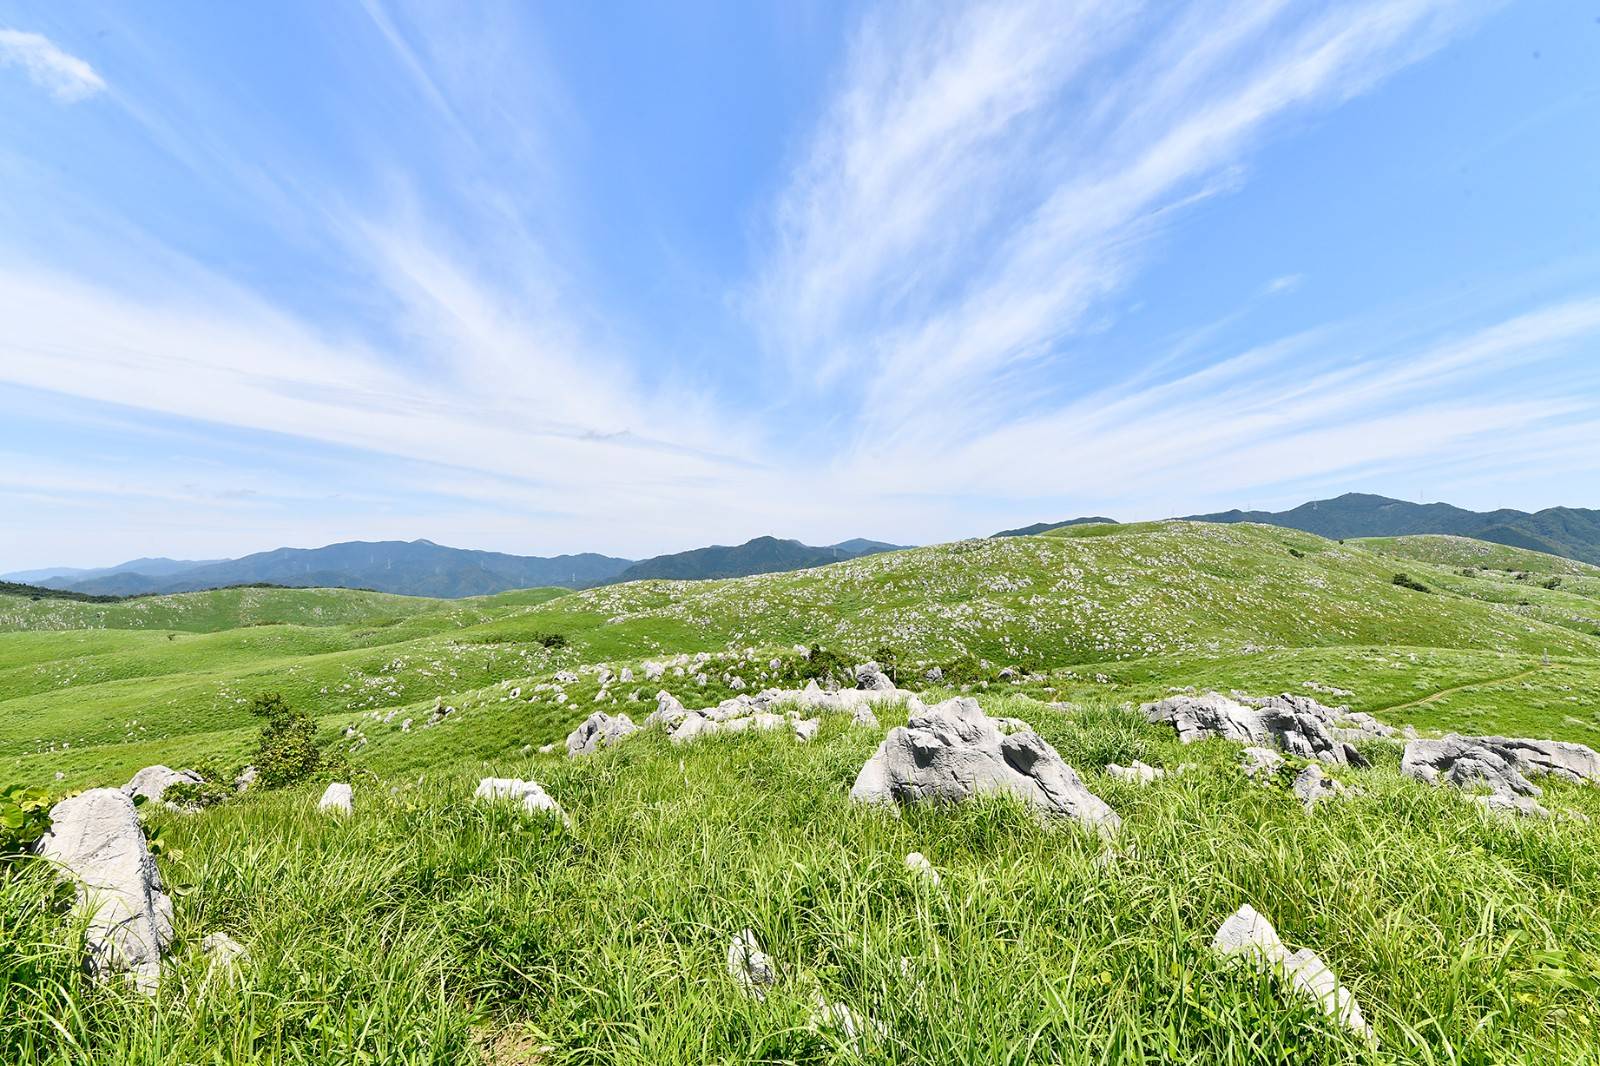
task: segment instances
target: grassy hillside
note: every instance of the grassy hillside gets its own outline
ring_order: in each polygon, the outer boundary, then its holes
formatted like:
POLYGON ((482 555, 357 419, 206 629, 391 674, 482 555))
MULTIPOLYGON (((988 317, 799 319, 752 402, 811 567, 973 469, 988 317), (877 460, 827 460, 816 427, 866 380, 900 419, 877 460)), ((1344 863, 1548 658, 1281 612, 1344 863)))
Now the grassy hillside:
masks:
MULTIPOLYGON (((860 660, 887 646, 916 677, 927 664, 966 665, 973 684, 1000 686, 999 668, 1017 665, 1033 677, 1014 688, 1043 699, 1147 699, 1186 686, 1311 692, 1420 726, 1498 728, 1600 743, 1600 721, 1585 698, 1600 679, 1600 641, 1584 618, 1597 616, 1572 573, 1555 590, 1484 569, 1467 578, 1455 557, 1428 563, 1405 546, 1344 544, 1274 527, 1165 523, 1136 526, 1080 526, 1043 536, 964 542, 870 557, 814 570, 714 582, 643 582, 570 594, 542 590, 447 603, 332 590, 231 590, 112 605, 68 605, 92 626, 122 624, 130 630, 50 631, 64 616, 25 617, 47 630, 0 634, 0 765, 9 776, 81 784, 118 779, 152 760, 243 759, 254 727, 244 708, 253 694, 273 688, 335 729, 395 711, 362 755, 410 766, 450 757, 453 744, 485 756, 558 737, 586 714, 598 685, 588 678, 560 705, 549 691, 508 701, 510 688, 532 690, 557 670, 604 662, 616 669, 666 655, 754 648, 758 664, 813 642, 860 660), (464 712, 448 730, 399 736, 398 722, 427 712, 440 696, 464 712), (137 629, 161 618, 214 633, 137 629), (1402 567, 1433 591, 1419 592, 1392 583, 1402 567), (294 624, 223 628, 230 620, 292 619, 294 624), (547 649, 539 640, 554 633, 566 646, 547 649)), ((712 670, 703 698, 726 692, 726 661, 712 670)), ((646 701, 659 686, 640 683, 609 693, 625 704, 635 689, 646 701)), ((689 696, 687 679, 668 677, 666 684, 689 696)), ((757 688, 759 671, 739 666, 757 688)))
MULTIPOLYGON (((36 982, 0 988, 0 1057, 17 1062, 131 1066, 196 1062, 627 1063, 1581 1062, 1591 1060, 1596 1033, 1600 832, 1593 823, 1486 821, 1454 796, 1399 779, 1392 759, 1341 775, 1364 794, 1307 816, 1280 780, 1267 788, 1244 780, 1228 744, 1183 748, 1133 715, 1097 704, 1067 715, 1015 696, 988 701, 991 712, 1030 719, 1124 818, 1119 857, 1106 858, 1098 838, 1069 827, 1049 828, 1006 801, 908 811, 902 819, 849 807, 844 790, 879 736, 832 720, 810 746, 777 735, 739 735, 677 749, 647 734, 585 761, 533 756, 435 767, 423 777, 356 782, 356 815, 340 823, 313 812, 317 787, 260 795, 195 816, 150 815, 161 831, 168 880, 193 888, 177 902, 178 958, 154 1006, 91 990, 45 908, 43 879, 0 886, 0 913, 11 915, 1 960, 31 958, 36 982), (1290 944, 1317 949, 1356 996, 1380 1040, 1374 1053, 1269 979, 1222 963, 1207 947, 1218 923, 1245 901, 1267 913, 1290 944), (569 811, 571 828, 468 799, 478 776, 537 777, 569 811), (743 996, 723 968, 728 939, 748 926, 775 959, 782 977, 763 1002, 743 996), (216 930, 235 936, 252 954, 237 978, 208 972, 197 942, 216 930), (818 995, 872 1018, 861 1041, 807 1027, 818 995), (1111 780, 1099 767, 1134 758, 1192 769, 1144 789, 1111 780), (931 859, 942 881, 927 886, 902 861, 914 849, 931 859)), ((1546 802, 1600 819, 1600 793, 1557 785, 1546 802)))
POLYGON ((151 811, 168 883, 179 885, 177 961, 154 1007, 86 984, 42 873, 0 884, 0 1061, 87 1064, 286 1062, 509 1063, 1591 1062, 1600 1008, 1600 822, 1600 791, 1544 781, 1552 822, 1488 821, 1455 795, 1400 778, 1394 751, 1375 747, 1373 769, 1338 773, 1362 795, 1304 814, 1280 777, 1269 788, 1245 781, 1227 744, 1182 748, 1126 705, 1185 688, 1304 693, 1420 728, 1567 738, 1600 745, 1600 642, 1594 568, 1451 537, 1339 543, 1279 527, 1165 523, 1100 526, 902 551, 806 571, 713 582, 648 581, 569 594, 553 589, 444 602, 335 590, 228 590, 107 605, 5 601, 0 639, 0 777, 62 791, 123 780, 144 764, 240 766, 257 736, 248 700, 270 689, 317 717, 326 751, 352 761, 358 813, 344 824, 313 813, 323 779, 186 816, 151 811), (893 660, 904 685, 977 694, 988 712, 1030 720, 1125 820, 1118 850, 999 801, 888 817, 849 808, 844 792, 882 735, 829 719, 815 743, 744 734, 678 749, 645 734, 586 761, 534 754, 598 707, 642 720, 664 686, 695 706, 798 677, 798 644, 893 660), (1205 946, 1221 920, 1246 901, 1268 914, 1291 945, 1317 949, 1356 995, 1381 1041, 1368 1050, 1269 980, 1222 965, 1205 946), (573 815, 567 829, 469 801, 479 776, 536 777, 573 815), (728 938, 752 927, 784 973, 765 1002, 745 999, 722 970, 728 938), (877 1020, 861 1044, 806 1026, 818 994, 877 1020), (253 959, 234 980, 208 973, 196 944, 218 929, 245 943, 253 959), (1108 778, 1104 765, 1136 759, 1184 771, 1145 790, 1108 778), (909 876, 902 859, 912 849, 929 856, 943 877, 936 889, 909 876), (669 663, 661 681, 642 680, 646 660, 669 663), (598 666, 640 677, 603 684, 598 666), (436 701, 453 712, 428 726, 436 701))

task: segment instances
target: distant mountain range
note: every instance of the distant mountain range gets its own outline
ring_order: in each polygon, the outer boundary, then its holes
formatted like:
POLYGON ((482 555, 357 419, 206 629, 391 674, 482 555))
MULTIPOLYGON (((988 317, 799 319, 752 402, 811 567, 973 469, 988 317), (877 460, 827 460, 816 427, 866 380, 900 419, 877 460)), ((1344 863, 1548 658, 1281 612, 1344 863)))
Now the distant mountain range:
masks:
POLYGON ((1096 524, 1119 524, 1113 519, 1102 517, 1082 517, 1054 522, 1041 522, 1020 528, 1001 531, 991 535, 990 539, 999 538, 1035 535, 1059 528, 1081 525, 1096 524))
POLYGON ((248 584, 362 588, 399 594, 451 598, 489 594, 511 589, 548 586, 579 588, 652 577, 699 579, 740 576, 805 568, 895 549, 894 545, 858 539, 826 547, 811 547, 795 541, 762 536, 737 547, 715 546, 639 561, 588 553, 545 558, 446 547, 429 541, 346 542, 313 549, 282 548, 230 560, 187 561, 167 559, 139 559, 114 567, 93 569, 47 568, 0 575, 2 579, 95 596, 162 594, 248 584))
POLYGON ((1532 513, 1510 509, 1476 512, 1441 503, 1418 504, 1370 494, 1350 493, 1334 499, 1310 502, 1284 512, 1238 511, 1189 516, 1191 520, 1227 523, 1254 522, 1298 529, 1333 539, 1421 534, 1452 534, 1534 550, 1600 565, 1600 511, 1562 507, 1551 508, 1532 513))
POLYGON ((797 541, 779 539, 768 536, 754 539, 740 546, 713 546, 655 557, 635 564, 622 571, 615 580, 621 582, 652 578, 681 579, 727 578, 803 569, 898 549, 897 545, 858 539, 823 547, 808 546, 797 541))
MULTIPOLYGON (((96 596, 181 592, 243 584, 366 588, 399 594, 454 598, 539 586, 579 588, 651 578, 690 580, 736 577, 809 568, 891 550, 901 546, 859 538, 821 547, 764 535, 737 546, 715 545, 638 561, 590 553, 545 558, 445 547, 426 540, 340 543, 312 549, 282 548, 237 559, 200 561, 148 558, 100 569, 48 568, 0 574, 6 580, 96 596)), ((1232 511, 1188 516, 1189 520, 1225 523, 1254 522, 1297 529, 1334 539, 1421 534, 1454 534, 1543 552, 1600 565, 1600 511, 1558 507, 1532 513, 1508 509, 1478 513, 1443 503, 1417 504, 1375 495, 1352 493, 1333 499, 1310 502, 1284 512, 1232 511)), ((1041 523, 995 533, 994 537, 1027 536, 1072 525, 1116 524, 1114 519, 1096 516, 1041 523)))

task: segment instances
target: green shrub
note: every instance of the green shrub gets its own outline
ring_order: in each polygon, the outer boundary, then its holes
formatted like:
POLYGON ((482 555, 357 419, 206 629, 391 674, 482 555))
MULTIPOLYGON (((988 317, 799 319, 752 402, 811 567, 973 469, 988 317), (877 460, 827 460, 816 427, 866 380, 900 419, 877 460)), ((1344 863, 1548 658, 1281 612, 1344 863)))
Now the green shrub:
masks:
POLYGON ((277 692, 260 695, 251 703, 251 714, 266 719, 253 762, 258 772, 257 786, 264 788, 280 788, 307 779, 317 771, 321 763, 321 753, 316 744, 316 723, 308 714, 292 709, 277 692))
POLYGON ((176 807, 192 809, 210 807, 222 802, 234 795, 234 789, 215 780, 207 780, 199 783, 180 782, 168 786, 162 797, 164 801, 176 807))
POLYGON ((550 650, 558 650, 568 646, 568 639, 564 634, 552 632, 543 632, 534 634, 533 641, 550 650))
POLYGON ((1394 585, 1417 591, 1426 593, 1431 591, 1429 587, 1403 573, 1396 573, 1391 581, 1394 585))
POLYGON ((51 801, 43 789, 19 785, 0 786, 0 864, 27 853, 34 843, 47 832, 50 826, 49 809, 51 801))

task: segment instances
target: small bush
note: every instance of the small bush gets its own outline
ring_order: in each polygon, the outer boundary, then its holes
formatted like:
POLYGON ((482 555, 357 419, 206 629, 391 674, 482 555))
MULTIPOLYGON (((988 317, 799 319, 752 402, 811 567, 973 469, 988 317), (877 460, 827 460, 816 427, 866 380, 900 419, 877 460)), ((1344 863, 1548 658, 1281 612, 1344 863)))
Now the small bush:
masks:
POLYGON ((1306 556, 1304 552, 1292 547, 1291 546, 1288 550, 1291 556, 1297 559, 1302 559, 1306 556))
POLYGON ((898 685, 898 655, 894 649, 886 645, 880 645, 872 654, 873 660, 877 662, 887 676, 898 685))
POLYGON ((199 783, 180 782, 168 786, 162 797, 163 801, 180 808, 206 808, 220 803, 234 795, 232 788, 213 780, 207 780, 199 783))
POLYGON ((302 781, 315 774, 321 763, 321 754, 315 742, 317 724, 309 715, 292 709, 276 692, 261 695, 254 700, 250 708, 252 715, 266 719, 253 762, 258 772, 257 786, 264 788, 280 788, 302 781))
POLYGON ((1404 573, 1396 573, 1391 581, 1394 585, 1417 591, 1426 593, 1432 590, 1427 586, 1404 573))
POLYGON ((568 639, 564 634, 551 632, 542 632, 534 635, 533 640, 547 649, 556 650, 568 647, 568 639))

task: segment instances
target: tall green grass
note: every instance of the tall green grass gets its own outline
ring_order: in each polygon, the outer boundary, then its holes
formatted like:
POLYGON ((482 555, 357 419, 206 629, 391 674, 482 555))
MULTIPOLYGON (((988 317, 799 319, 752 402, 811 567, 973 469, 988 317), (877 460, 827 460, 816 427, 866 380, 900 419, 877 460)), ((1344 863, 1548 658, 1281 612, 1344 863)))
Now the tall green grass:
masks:
MULTIPOLYGON (((946 1063, 1594 1062, 1600 1006, 1600 831, 1583 821, 1517 822, 1484 818, 1455 794, 1399 778, 1392 754, 1371 770, 1340 772, 1365 795, 1303 813, 1282 778, 1267 787, 1243 779, 1229 744, 1183 747, 1130 712, 1096 704, 1067 714, 1005 698, 986 708, 1029 718, 1124 817, 1124 831, 1109 858, 1097 837, 998 800, 888 814, 851 807, 845 791, 880 737, 831 719, 811 745, 778 735, 723 736, 677 749, 649 732, 586 760, 540 758, 457 764, 413 777, 356 780, 356 814, 340 822, 315 813, 316 788, 250 797, 191 817, 159 813, 168 881, 182 886, 174 964, 155 1002, 80 975, 47 879, 34 872, 0 886, 0 1062, 67 1064, 290 1063, 946 1063), (1268 978, 1220 963, 1207 947, 1218 923, 1245 901, 1269 915, 1288 944, 1317 949, 1356 995, 1380 1037, 1373 1052, 1268 978), (536 777, 572 814, 572 827, 469 799, 478 776, 536 777), (764 1002, 746 998, 722 969, 729 938, 749 926, 779 963, 783 978, 764 1002), (883 1025, 858 1043, 806 1026, 819 993, 883 1025), (211 931, 229 931, 252 955, 234 977, 208 968, 195 945, 211 931), (1108 779, 1102 762, 1136 758, 1188 770, 1143 789, 1108 779), (902 865, 912 849, 931 858, 943 881, 931 887, 902 865)), ((1552 785, 1547 805, 1600 817, 1600 794, 1552 785)))

